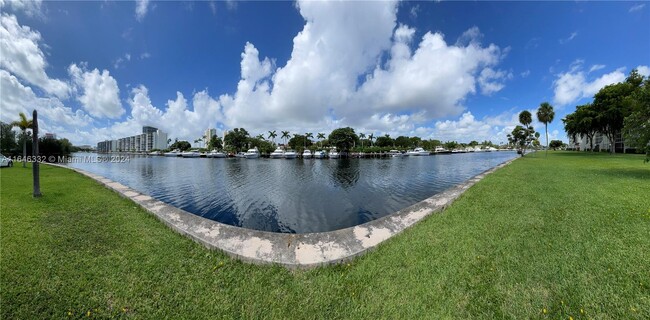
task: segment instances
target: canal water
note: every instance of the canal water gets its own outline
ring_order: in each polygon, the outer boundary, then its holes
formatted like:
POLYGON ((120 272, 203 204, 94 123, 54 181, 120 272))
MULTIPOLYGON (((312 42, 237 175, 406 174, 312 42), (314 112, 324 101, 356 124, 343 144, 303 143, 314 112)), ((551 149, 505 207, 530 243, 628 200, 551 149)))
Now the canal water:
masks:
MULTIPOLYGON (((390 214, 430 197, 516 156, 516 152, 481 152, 397 158, 371 159, 251 159, 231 158, 225 159, 130 156, 116 157, 113 162, 79 161, 68 165, 95 173, 123 184, 166 203, 203 217, 224 223, 251 229, 288 233, 301 233, 330 231, 358 225, 390 214)), ((88 157, 88 152, 74 155, 88 157)))

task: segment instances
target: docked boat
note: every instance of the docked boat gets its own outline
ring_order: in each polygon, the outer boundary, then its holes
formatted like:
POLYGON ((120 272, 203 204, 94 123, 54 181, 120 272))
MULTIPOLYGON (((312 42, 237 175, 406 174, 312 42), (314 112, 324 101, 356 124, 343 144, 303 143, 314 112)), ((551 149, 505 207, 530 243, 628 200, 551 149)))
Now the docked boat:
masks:
POLYGON ((257 150, 257 147, 253 149, 250 149, 244 154, 245 158, 250 159, 252 159, 259 158, 260 154, 258 148, 257 150))
POLYGON ((305 158, 311 158, 312 156, 312 154, 310 150, 309 149, 305 149, 303 153, 302 152, 302 157, 305 158))
POLYGON ((332 159, 336 159, 340 158, 340 154, 336 149, 332 149, 329 154, 329 158, 332 159))
POLYGON ((390 157, 404 157, 404 154, 401 152, 397 150, 390 150, 389 153, 390 157))
POLYGON ((427 151, 420 147, 418 147, 413 150, 408 152, 409 155, 414 156, 426 156, 430 155, 429 151, 427 151))
POLYGON ((175 149, 172 151, 164 153, 164 156, 169 157, 177 157, 182 155, 182 154, 179 149, 175 149))
POLYGON ((313 155, 315 157, 313 158, 321 159, 326 157, 326 155, 325 151, 321 150, 317 150, 319 151, 315 151, 313 155))
POLYGON ((153 156, 158 156, 162 154, 161 151, 151 151, 153 152, 149 152, 148 155, 153 156))
POLYGON ((238 158, 246 158, 245 154, 246 156, 246 153, 244 152, 237 152, 239 153, 235 154, 235 157, 238 158))
POLYGON ((208 153, 207 152, 207 157, 210 158, 225 158, 226 156, 226 154, 215 149, 213 149, 213 150, 208 153))
POLYGON ((294 150, 290 149, 284 153, 284 158, 287 159, 295 159, 297 157, 297 153, 294 150))
POLYGON ((278 148, 270 154, 270 158, 275 159, 283 158, 285 153, 283 149, 282 148, 278 148))
POLYGON ((190 151, 183 152, 182 155, 183 158, 196 158, 200 157, 200 152, 199 152, 196 150, 188 150, 190 151))
POLYGON ((443 147, 441 146, 440 146, 436 146, 435 150, 433 151, 436 153, 452 153, 443 147))

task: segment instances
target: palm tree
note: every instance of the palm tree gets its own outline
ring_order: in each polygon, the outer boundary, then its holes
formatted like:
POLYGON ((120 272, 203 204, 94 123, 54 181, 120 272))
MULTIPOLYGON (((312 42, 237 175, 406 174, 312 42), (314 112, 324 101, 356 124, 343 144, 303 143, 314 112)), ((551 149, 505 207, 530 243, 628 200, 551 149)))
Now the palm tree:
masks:
POLYGON ((274 131, 268 131, 269 133, 268 137, 270 140, 271 138, 274 144, 275 144, 274 140, 277 136, 275 129, 274 131))
POLYGON ((255 137, 260 140, 264 140, 264 138, 263 134, 260 134, 255 137))
POLYGON ((320 141, 320 146, 322 149, 322 140, 325 139, 325 134, 323 133, 318 133, 317 135, 317 139, 321 140, 320 141))
POLYGON ((362 149, 363 147, 363 139, 365 139, 366 135, 363 133, 359 133, 359 138, 361 139, 362 149))
POLYGON ((25 114, 21 112, 22 113, 19 113, 20 120, 12 122, 11 125, 13 127, 17 127, 22 131, 23 149, 23 167, 26 167, 26 147, 27 133, 27 129, 31 129, 33 125, 33 121, 32 120, 28 120, 25 114))
POLYGON ((368 135, 368 139, 369 139, 371 143, 371 147, 373 145, 372 143, 374 138, 374 134, 372 133, 368 135))
POLYGON ((285 147, 286 149, 287 139, 291 138, 290 137, 290 132, 288 131, 281 131, 282 133, 281 139, 284 139, 285 141, 285 147))
POLYGON ((311 138, 313 138, 313 134, 311 133, 307 133, 306 132, 304 141, 305 147, 306 150, 306 141, 311 138))
POLYGON ((553 106, 551 105, 547 102, 543 102, 540 106, 537 112, 537 116, 538 120, 539 121, 545 124, 546 142, 547 142, 546 147, 546 157, 547 155, 549 145, 548 140, 548 123, 551 123, 553 121, 555 113, 554 114, 553 106))
POLYGON ((526 127, 528 127, 532 122, 532 116, 530 112, 526 110, 523 110, 519 115, 519 119, 520 123, 526 127))

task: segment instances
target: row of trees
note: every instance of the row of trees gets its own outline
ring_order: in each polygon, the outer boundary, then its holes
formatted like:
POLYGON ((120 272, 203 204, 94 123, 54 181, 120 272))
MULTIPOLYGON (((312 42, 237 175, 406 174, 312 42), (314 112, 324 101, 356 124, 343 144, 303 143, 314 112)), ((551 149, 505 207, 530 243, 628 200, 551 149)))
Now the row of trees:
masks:
MULTIPOLYGON (((486 147, 497 146, 490 141, 481 142, 472 141, 468 144, 449 141, 444 143, 439 140, 424 140, 419 137, 400 136, 392 139, 388 134, 376 137, 372 134, 366 135, 362 133, 357 134, 352 127, 334 129, 327 137, 324 133, 318 133, 314 136, 318 141, 313 140, 314 134, 308 132, 304 134, 292 134, 288 131, 281 131, 281 135, 274 131, 269 131, 266 139, 263 135, 251 136, 245 128, 235 128, 226 135, 223 142, 229 151, 237 152, 256 147, 263 153, 271 153, 276 147, 275 139, 280 136, 286 146, 299 152, 309 148, 335 147, 343 152, 357 151, 370 152, 381 152, 396 148, 403 149, 411 149, 417 147, 422 147, 428 150, 432 150, 441 145, 449 150, 461 147, 482 145, 486 147)), ((209 141, 219 141, 215 148, 220 149, 221 140, 213 139, 209 141)))
POLYGON ((594 150, 594 138, 597 133, 604 135, 610 142, 610 153, 615 153, 615 141, 622 135, 625 146, 635 147, 638 152, 645 153, 650 159, 650 78, 641 76, 636 69, 631 71, 625 81, 604 87, 595 94, 593 102, 578 106, 574 112, 568 115, 563 119, 565 131, 575 141, 578 137, 587 139, 591 150, 594 150))
MULTIPOLYGON (((33 123, 31 119, 28 119, 24 113, 19 113, 19 120, 13 122, 9 124, 0 122, 0 150, 3 155, 8 156, 22 156, 24 168, 26 165, 26 157, 32 155, 32 133, 28 130, 32 129, 33 123), (15 127, 19 128, 20 132, 18 135, 11 129, 15 127)), ((58 160, 59 156, 68 156, 77 150, 68 139, 54 139, 41 137, 39 140, 39 155, 47 159, 51 156, 58 160)))
MULTIPOLYGON (((540 144, 539 139, 540 133, 535 131, 534 127, 530 124, 533 122, 532 115, 529 111, 525 110, 519 113, 519 120, 521 125, 517 125, 510 134, 507 135, 509 143, 517 148, 518 152, 523 157, 528 149, 532 146, 537 148, 540 144)), ((555 113, 552 106, 547 102, 540 103, 540 105, 536 113, 538 121, 545 124, 546 142, 546 150, 548 151, 549 147, 548 136, 548 124, 554 120, 555 113)), ((556 148, 562 145, 562 141, 554 140, 553 143, 553 148, 556 148)))

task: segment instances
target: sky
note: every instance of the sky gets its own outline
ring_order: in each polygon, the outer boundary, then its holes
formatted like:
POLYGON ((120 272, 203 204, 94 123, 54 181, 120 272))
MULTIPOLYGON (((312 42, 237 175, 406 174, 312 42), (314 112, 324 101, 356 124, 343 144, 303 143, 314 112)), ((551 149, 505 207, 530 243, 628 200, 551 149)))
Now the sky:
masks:
MULTIPOLYGON (((555 106, 555 119, 548 127, 550 139, 567 140, 561 119, 578 105, 589 103, 600 88, 624 80, 633 68, 646 76, 650 75, 650 3, 642 1, 583 2, 402 1, 307 1, 287 2, 188 1, 178 2, 136 1, 49 2, 0 0, 0 122, 17 121, 19 112, 39 111, 39 131, 54 133, 78 146, 139 134, 145 124, 167 131, 170 138, 194 142, 208 128, 226 129, 242 127, 253 135, 268 134, 268 130, 327 134, 336 128, 350 126, 358 133, 396 136, 403 135, 462 142, 490 140, 495 143, 506 142, 522 110, 535 111, 545 100, 555 106)), ((534 127, 543 133, 545 125, 535 122, 534 127)))

